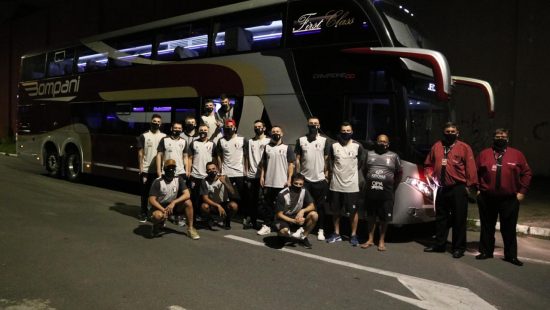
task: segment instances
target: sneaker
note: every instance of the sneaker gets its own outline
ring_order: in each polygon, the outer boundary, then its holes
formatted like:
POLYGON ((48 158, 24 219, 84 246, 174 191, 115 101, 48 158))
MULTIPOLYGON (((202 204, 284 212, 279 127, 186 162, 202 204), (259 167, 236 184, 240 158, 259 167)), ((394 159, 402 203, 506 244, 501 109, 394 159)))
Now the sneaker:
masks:
POLYGON ((190 226, 187 230, 187 234, 191 239, 196 240, 200 239, 200 237, 195 228, 191 227, 190 226))
POLYGON ((180 227, 184 227, 186 224, 186 218, 182 216, 178 216, 177 218, 176 216, 175 224, 180 227))
POLYGON ((271 233, 271 229, 270 227, 266 225, 262 225, 261 229, 257 231, 257 234, 260 235, 267 235, 271 233))
POLYGON ((211 218, 209 218, 206 223, 207 224, 207 228, 210 230, 214 231, 215 230, 214 227, 214 220, 211 218))
POLYGON ((318 232, 317 236, 317 240, 321 241, 325 241, 326 240, 325 238, 323 229, 319 229, 318 232))
POLYGON ((355 245, 356 247, 359 243, 358 239, 356 235, 353 235, 350 240, 351 245, 355 247, 355 245))
POLYGON ((247 217, 243 219, 243 229, 245 230, 249 229, 253 227, 253 225, 251 221, 250 217, 247 217))
POLYGON ((342 239, 340 235, 335 233, 334 233, 325 241, 328 243, 333 243, 342 241, 342 239))
POLYGON ((312 248, 312 244, 309 241, 307 237, 305 237, 300 241, 303 246, 307 249, 311 249, 312 248))
POLYGON ((147 221, 147 214, 142 213, 142 214, 139 215, 138 219, 140 223, 146 223, 147 221))
POLYGON ((229 219, 225 219, 227 220, 224 220, 224 224, 223 229, 227 230, 231 230, 231 221, 229 219))
POLYGON ((292 237, 298 239, 304 239, 305 237, 306 236, 302 233, 304 233, 304 230, 301 226, 297 231, 291 234, 292 237))

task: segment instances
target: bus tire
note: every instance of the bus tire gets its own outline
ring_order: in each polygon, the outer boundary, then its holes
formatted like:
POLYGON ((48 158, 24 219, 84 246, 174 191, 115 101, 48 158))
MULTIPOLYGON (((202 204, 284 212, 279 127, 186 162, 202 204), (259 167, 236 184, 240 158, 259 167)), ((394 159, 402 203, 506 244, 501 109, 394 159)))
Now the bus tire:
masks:
POLYGON ((69 151, 66 155, 66 159, 64 164, 64 168, 65 176, 68 181, 75 182, 79 180, 80 180, 82 174, 81 169, 81 161, 80 156, 77 152, 73 151, 69 151))
POLYGON ((45 162, 46 172, 47 170, 48 175, 54 177, 58 177, 60 176, 61 168, 61 159, 57 151, 51 149, 46 151, 45 162))

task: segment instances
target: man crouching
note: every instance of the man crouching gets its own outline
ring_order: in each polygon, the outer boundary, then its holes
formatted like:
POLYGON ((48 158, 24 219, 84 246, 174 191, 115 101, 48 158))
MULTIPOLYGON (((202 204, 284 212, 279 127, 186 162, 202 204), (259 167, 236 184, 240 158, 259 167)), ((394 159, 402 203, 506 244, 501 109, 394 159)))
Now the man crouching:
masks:
POLYGON ((185 213, 188 223, 187 236, 195 240, 200 239, 199 235, 193 226, 193 207, 190 198, 190 194, 182 177, 175 177, 176 165, 176 161, 172 159, 167 159, 164 164, 164 174, 153 182, 149 195, 149 202, 152 207, 152 213, 151 218, 153 225, 151 236, 155 237, 159 236, 162 227, 170 215, 180 215, 185 213))
POLYGON ((291 186, 280 191, 277 196, 276 203, 277 208, 276 217, 274 225, 280 237, 291 237, 299 240, 302 245, 310 250, 312 246, 307 237, 311 231, 316 225, 318 219, 318 215, 315 208, 312 197, 308 191, 303 188, 305 180, 304 176, 300 174, 294 174, 291 179, 291 186), (297 229, 295 233, 291 233, 291 229, 297 229))

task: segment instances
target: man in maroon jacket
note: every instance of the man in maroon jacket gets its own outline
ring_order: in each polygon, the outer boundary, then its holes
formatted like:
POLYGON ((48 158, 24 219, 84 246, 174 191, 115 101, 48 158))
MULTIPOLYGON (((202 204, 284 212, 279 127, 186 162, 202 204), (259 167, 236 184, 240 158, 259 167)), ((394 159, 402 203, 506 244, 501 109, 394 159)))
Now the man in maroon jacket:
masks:
POLYGON ((468 144, 458 140, 459 131, 456 124, 452 122, 447 122, 443 129, 444 138, 433 145, 425 161, 425 175, 435 181, 439 186, 436 198, 436 243, 432 246, 425 248, 424 252, 445 252, 449 228, 452 225, 452 254, 455 259, 463 256, 466 249, 466 235, 468 200, 468 194, 471 190, 476 191, 477 175, 473 152, 468 144))
POLYGON ((479 249, 480 254, 475 257, 480 260, 492 258, 494 249, 495 241, 494 235, 497 216, 500 217, 500 228, 504 243, 504 260, 518 266, 524 265, 517 258, 516 226, 518 217, 519 205, 527 191, 532 177, 532 172, 523 154, 518 150, 508 146, 508 130, 501 128, 495 130, 494 135, 493 146, 480 152, 476 160, 479 179, 479 189, 478 202, 481 225, 481 231, 479 249))

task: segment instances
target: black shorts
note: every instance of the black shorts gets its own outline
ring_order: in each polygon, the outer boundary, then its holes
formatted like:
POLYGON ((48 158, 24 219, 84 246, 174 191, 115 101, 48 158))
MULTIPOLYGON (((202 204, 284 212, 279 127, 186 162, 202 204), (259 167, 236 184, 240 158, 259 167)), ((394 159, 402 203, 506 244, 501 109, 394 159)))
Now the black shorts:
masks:
POLYGON ((372 199, 366 198, 366 204, 367 218, 379 217, 377 218, 383 222, 389 222, 392 220, 394 200, 392 199, 382 199, 384 200, 376 199, 372 199))
POLYGON ((287 228, 290 230, 288 231, 295 231, 302 226, 292 223, 290 223, 281 219, 276 219, 273 224, 273 226, 277 232, 281 231, 282 229, 287 228))
POLYGON ((358 201, 359 192, 351 192, 353 193, 329 191, 329 206, 326 213, 333 215, 343 215, 347 216, 355 214, 358 209, 357 199, 358 201))

